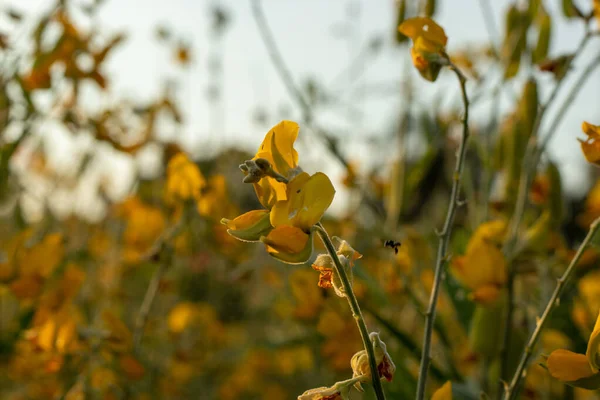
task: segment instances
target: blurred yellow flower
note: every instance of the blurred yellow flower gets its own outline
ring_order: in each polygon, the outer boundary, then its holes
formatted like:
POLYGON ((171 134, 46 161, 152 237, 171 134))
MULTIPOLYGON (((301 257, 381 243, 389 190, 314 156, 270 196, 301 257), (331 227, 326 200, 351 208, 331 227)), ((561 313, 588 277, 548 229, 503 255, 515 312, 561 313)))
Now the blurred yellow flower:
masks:
POLYGON ((581 144, 581 148, 587 161, 596 165, 600 165, 600 126, 593 125, 587 122, 583 122, 582 127, 583 132, 588 136, 585 140, 578 139, 581 144))
POLYGON ((480 225, 475 232, 468 243, 466 252, 464 256, 455 258, 452 267, 452 271, 456 278, 472 291, 472 297, 474 301, 484 304, 494 303, 506 281, 506 263, 501 250, 501 245, 506 229, 506 221, 497 220, 480 225))
POLYGON ((435 391, 431 398, 431 400, 452 400, 453 396, 452 395, 452 385, 451 381, 447 381, 447 382, 443 384, 440 388, 435 391))
POLYGON ((411 50, 411 55, 414 65, 422 76, 429 81, 435 81, 442 66, 448 64, 448 57, 445 51, 447 39, 444 29, 431 19, 426 17, 416 17, 405 20, 398 28, 399 32, 412 39, 413 43, 411 50))
POLYGON ((197 165, 189 159, 185 153, 181 152, 176 154, 169 160, 167 168, 167 179, 165 193, 165 200, 168 204, 173 205, 190 200, 199 200, 202 190, 206 185, 206 181, 197 165))
POLYGON ((120 207, 121 213, 125 218, 127 225, 123 234, 124 247, 123 252, 123 258, 125 262, 132 263, 139 262, 142 257, 150 250, 165 228, 166 224, 165 218, 160 209, 146 204, 136 197, 132 197, 124 202, 120 207))

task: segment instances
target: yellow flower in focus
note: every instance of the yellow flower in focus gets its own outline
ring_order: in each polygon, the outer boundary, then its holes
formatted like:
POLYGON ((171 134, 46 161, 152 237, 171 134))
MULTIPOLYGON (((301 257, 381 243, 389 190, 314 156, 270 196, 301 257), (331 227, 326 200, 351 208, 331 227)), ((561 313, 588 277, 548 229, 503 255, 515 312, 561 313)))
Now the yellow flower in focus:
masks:
POLYGON ((506 222, 498 220, 481 224, 469 241, 466 252, 464 256, 455 258, 452 267, 452 271, 457 279, 472 291, 473 300, 482 304, 491 304, 497 299, 506 281, 506 263, 501 250, 501 243, 506 230, 506 222))
POLYGON ((563 382, 572 386, 593 390, 600 389, 600 314, 599 314, 589 340, 587 350, 585 355, 573 352, 563 349, 559 349, 552 352, 547 360, 547 364, 548 370, 553 377, 563 382))
POLYGON ((577 139, 580 141, 582 150, 587 161, 596 165, 600 165, 600 126, 593 125, 587 122, 583 122, 582 127, 583 132, 588 136, 585 140, 577 139))
POLYGON ((447 38, 443 28, 430 18, 424 17, 416 17, 405 20, 398 28, 399 32, 412 39, 413 43, 411 50, 411 55, 413 64, 424 78, 430 81, 435 81, 442 66, 447 65, 449 61, 445 49, 447 38))
POLYGON ((173 205, 190 200, 199 200, 201 191, 206 185, 206 181, 197 165, 189 159, 185 153, 181 152, 176 154, 170 159, 167 167, 166 198, 167 203, 173 205))
POLYGON ((292 264, 306 263, 312 252, 312 228, 320 219, 333 200, 335 190, 329 178, 324 173, 317 173, 311 176, 298 168, 298 155, 293 146, 298 134, 299 128, 297 123, 290 121, 282 121, 269 131, 254 158, 239 166, 245 174, 244 182, 253 183, 258 199, 266 210, 253 210, 231 220, 223 218, 220 222, 227 226, 229 234, 243 241, 262 241, 266 246, 268 253, 281 261, 292 264))
MULTIPOLYGON (((252 242, 261 240, 261 236, 266 236, 272 230, 269 213, 278 200, 287 200, 286 183, 266 174, 260 167, 267 163, 273 172, 287 179, 291 179, 299 170, 297 163, 298 155, 293 146, 298 134, 299 128, 297 123, 284 120, 272 128, 265 137, 252 161, 261 160, 252 166, 259 169, 260 174, 248 182, 252 182, 259 201, 267 209, 250 211, 231 220, 225 218, 221 219, 221 223, 227 226, 229 234, 239 240, 252 242)), ((240 165, 248 179, 254 171, 248 171, 248 165, 240 165)), ((246 164, 251 163, 247 160, 246 164)))

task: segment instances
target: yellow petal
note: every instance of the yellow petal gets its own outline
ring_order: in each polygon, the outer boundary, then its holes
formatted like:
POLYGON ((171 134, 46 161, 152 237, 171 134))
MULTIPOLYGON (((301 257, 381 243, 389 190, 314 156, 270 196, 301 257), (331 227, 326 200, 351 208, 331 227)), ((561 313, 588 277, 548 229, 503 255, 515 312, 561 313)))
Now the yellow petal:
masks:
POLYGON ((170 312, 167 320, 168 326, 170 331, 176 333, 180 333, 184 331, 196 318, 198 314, 197 306, 193 303, 189 302, 181 302, 174 307, 170 312))
POLYGON ((310 257, 312 253, 312 234, 308 234, 296 227, 288 225, 282 225, 274 228, 266 237, 261 237, 261 241, 265 243, 268 253, 281 261, 292 264, 300 264, 306 262, 310 257))
POLYGON ((500 288, 495 285, 485 285, 477 288, 473 291, 472 296, 473 301, 484 305, 488 305, 494 303, 498 298, 500 294, 500 288))
POLYGON ((271 228, 270 219, 268 210, 254 210, 236 217, 233 221, 223 218, 220 222, 228 227, 227 233, 239 240, 252 242, 260 240, 261 236, 267 235, 271 228))
POLYGON ((232 220, 223 219, 222 221, 229 229, 236 230, 241 230, 246 229, 250 227, 263 217, 270 212, 267 210, 252 210, 237 217, 232 220))
POLYGON ((443 28, 430 18, 424 17, 416 17, 405 20, 399 27, 398 30, 406 36, 414 40, 419 37, 423 37, 427 40, 437 44, 441 49, 447 44, 447 37, 443 28))
POLYGON ((465 256, 461 257, 455 259, 452 269, 456 277, 466 286, 475 291, 484 286, 495 286, 501 288, 506 281, 506 263, 500 247, 504 234, 506 226, 505 221, 500 221, 487 222, 479 226, 469 241, 465 256))
POLYGON ((286 200, 279 201, 273 206, 271 214, 271 224, 275 227, 282 225, 295 225, 293 221, 299 209, 303 207, 302 201, 304 196, 303 189, 310 178, 309 173, 302 172, 289 182, 287 186, 287 191, 286 200))
POLYGON ((587 161, 596 165, 600 165, 600 141, 594 138, 590 137, 585 142, 579 139, 581 146, 582 151, 587 161))
POLYGON ((590 336, 587 349, 586 354, 589 364, 594 374, 600 370, 600 354, 599 356, 600 348, 600 314, 599 314, 596 321, 594 328, 590 336))
POLYGON ((324 174, 319 172, 311 176, 299 193, 295 194, 303 194, 302 206, 295 217, 295 225, 303 229, 308 229, 318 222, 331 204, 335 194, 335 190, 329 178, 324 174))
POLYGON ((596 139, 600 139, 600 126, 598 126, 591 124, 587 122, 583 122, 582 125, 582 131, 587 135, 592 138, 596 139))
POLYGON ((438 389, 436 390, 431 398, 431 400, 452 400, 452 386, 451 381, 448 381, 438 389))
POLYGON ((287 200, 278 202, 272 209, 271 222, 272 226, 291 225, 307 231, 320 220, 322 216, 333 200, 335 194, 335 190, 327 175, 321 173, 317 173, 311 176, 305 173, 301 173, 288 184, 287 200))
POLYGON ((585 355, 576 353, 563 349, 558 349, 551 353, 547 360, 547 366, 550 373, 554 378, 564 382, 571 382, 590 377, 594 374, 585 355))
POLYGON ((299 127, 296 122, 284 120, 272 128, 267 134, 254 158, 264 158, 271 162, 275 171, 284 176, 287 176, 289 170, 296 167, 298 163, 298 156, 297 152, 293 147, 299 131, 299 127))
POLYGON ((263 241, 267 246, 282 252, 293 253, 299 253, 305 246, 309 235, 297 228, 289 225, 283 225, 274 228, 263 241))
POLYGON ((274 178, 268 177, 264 177, 258 182, 253 184, 257 197, 262 205, 267 209, 271 209, 275 205, 278 200, 284 200, 287 198, 286 193, 286 183, 276 181, 274 178))

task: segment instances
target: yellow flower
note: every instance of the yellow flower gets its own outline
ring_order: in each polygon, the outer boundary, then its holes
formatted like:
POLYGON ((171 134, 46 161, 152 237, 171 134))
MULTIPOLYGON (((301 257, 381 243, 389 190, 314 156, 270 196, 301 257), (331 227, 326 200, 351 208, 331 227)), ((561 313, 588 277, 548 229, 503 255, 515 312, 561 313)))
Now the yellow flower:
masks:
POLYGON ((588 136, 585 140, 577 139, 580 141, 582 150, 587 161, 596 165, 600 165, 600 126, 593 125, 587 122, 583 122, 582 127, 583 132, 588 136))
POLYGON ((193 199, 198 200, 202 189, 206 186, 206 181, 197 165, 188 158, 185 153, 181 152, 172 157, 169 162, 167 168, 166 201, 169 204, 176 204, 180 201, 185 201, 193 199))
POLYGON ((600 389, 600 314, 599 314, 589 340, 587 350, 585 355, 576 353, 563 349, 559 349, 552 352, 547 360, 547 366, 550 373, 553 377, 569 385, 593 390, 600 389))
MULTIPOLYGON (((259 241, 262 236, 266 236, 272 228, 270 221, 269 212, 278 200, 287 200, 286 183, 266 175, 266 171, 260 168, 265 160, 275 173, 289 180, 297 169, 298 155, 293 146, 298 134, 299 128, 298 123, 283 120, 268 132, 252 161, 261 160, 258 165, 254 165, 261 174, 254 179, 245 181, 252 182, 259 200, 266 210, 254 210, 241 215, 232 220, 224 218, 220 222, 227 226, 229 234, 242 241, 259 241)), ((240 166, 248 178, 254 171, 249 171, 248 166, 253 164, 249 161, 240 166)))
POLYGON ((398 28, 399 32, 412 39, 413 43, 411 50, 411 55, 414 65, 423 77, 430 81, 435 81, 442 66, 448 64, 448 57, 445 51, 445 46, 447 42, 447 37, 443 28, 430 18, 424 17, 416 17, 405 20, 398 28))
POLYGON ((484 304, 491 304, 497 299, 506 280, 506 263, 500 247, 502 239, 506 229, 506 222, 498 220, 480 225, 468 243, 465 256, 455 258, 452 268, 453 275, 472 291, 472 297, 474 301, 484 304))
POLYGON ((139 198, 134 197, 125 201, 121 206, 121 212, 127 222, 127 225, 123 234, 124 247, 123 252, 123 259, 128 263, 135 263, 140 261, 152 247, 165 229, 166 223, 165 218, 160 209, 143 203, 139 198))
POLYGON ((335 194, 335 190, 329 178, 324 173, 316 173, 311 176, 303 171, 287 185, 286 200, 280 200, 273 207, 270 214, 270 221, 274 229, 260 239, 266 244, 268 253, 275 258, 288 263, 297 264, 306 262, 312 253, 312 233, 311 229, 320 219, 333 200, 335 194))
POLYGON ((447 382, 434 392, 433 396, 432 394, 431 400, 452 400, 452 385, 451 381, 447 381, 447 382))
POLYGON ((298 168, 298 155, 293 146, 298 134, 299 128, 297 123, 290 121, 282 121, 268 132, 254 158, 239 166, 246 175, 244 182, 253 183, 258 199, 266 209, 250 211, 232 220, 222 218, 221 223, 227 226, 229 234, 243 241, 260 241, 264 242, 270 255, 286 263, 297 264, 306 262, 312 253, 312 228, 320 219, 333 200, 335 190, 329 178, 324 173, 317 173, 311 176, 298 168))

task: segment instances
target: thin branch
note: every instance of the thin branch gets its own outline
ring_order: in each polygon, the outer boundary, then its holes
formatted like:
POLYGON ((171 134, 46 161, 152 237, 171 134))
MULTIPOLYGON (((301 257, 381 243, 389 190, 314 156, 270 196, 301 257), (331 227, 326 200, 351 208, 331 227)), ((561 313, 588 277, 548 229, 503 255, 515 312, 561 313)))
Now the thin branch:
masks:
MULTIPOLYGON (((538 160, 544 147, 538 148, 538 133, 544 116, 549 107, 554 101, 565 80, 566 73, 557 83, 546 102, 540 108, 536 116, 526 150, 521 173, 518 192, 513 215, 509 225, 508 236, 503 249, 503 253, 507 260, 508 271, 507 284, 507 301, 503 339, 500 356, 501 360, 501 368, 499 388, 499 397, 504 387, 503 380, 508 378, 508 350, 510 346, 510 339, 512 326, 512 317, 514 309, 514 281, 516 273, 512 264, 516 255, 519 228, 526 208, 529 188, 538 164, 538 160)), ((580 54, 589 40, 595 34, 588 29, 573 54, 573 58, 566 63, 565 68, 569 69, 573 64, 574 59, 580 54)), ((563 108, 568 107, 566 103, 563 108)))
POLYGON ((434 281, 429 304, 426 316, 422 355, 416 397, 417 400, 424 400, 426 383, 429 365, 431 361, 431 342, 435 319, 436 307, 440 289, 440 285, 443 278, 444 268, 448 260, 447 250, 456 211, 459 201, 459 196, 461 176, 463 171, 469 133, 468 119, 469 103, 466 88, 466 78, 455 65, 449 64, 459 80, 464 108, 464 113, 462 121, 463 127, 463 131, 462 138, 458 152, 455 169, 453 175, 453 184, 446 219, 440 236, 434 275, 434 281))
POLYGON ((497 39, 498 35, 498 31, 495 20, 492 8, 489 0, 480 0, 478 1, 483 18, 487 33, 491 44, 491 48, 493 52, 496 59, 500 60, 500 53, 498 49, 497 39))
POLYGON ((183 226, 185 219, 183 215, 169 230, 165 231, 152 247, 143 259, 151 260, 157 257, 161 258, 148 286, 138 314, 136 318, 133 336, 134 349, 138 349, 140 345, 151 308, 159 288, 160 282, 165 273, 171 265, 172 259, 172 250, 168 247, 173 238, 179 234, 183 226))
POLYGON ((316 230, 319 236, 326 248, 330 256, 334 262, 335 272, 341 280, 344 291, 354 317, 358 326, 363 343, 369 359, 369 363, 374 391, 378 400, 385 400, 385 395, 383 390, 372 343, 369 337, 369 333, 357 300, 354 294, 352 286, 344 269, 339 259, 335 248, 329 236, 326 231, 319 222, 316 226, 316 230))
POLYGON ((520 384, 524 376, 524 372, 533 353, 533 350, 545 325, 549 319, 550 315, 554 308, 559 302, 561 294, 575 267, 578 263, 587 247, 600 227, 600 218, 597 218, 590 226, 587 236, 581 244, 568 267, 561 277, 558 279, 556 287, 541 317, 538 321, 535 329, 530 338, 522 355, 518 366, 514 374, 510 385, 506 391, 504 397, 505 400, 510 400, 514 399, 518 392, 520 384))
POLYGON ((600 66, 600 54, 592 60, 585 69, 576 83, 572 87, 570 92, 563 103, 563 107, 559 110, 551 124, 547 134, 544 137, 539 147, 538 153, 542 153, 554 135, 562 120, 573 104, 576 97, 581 89, 595 69, 600 66))

